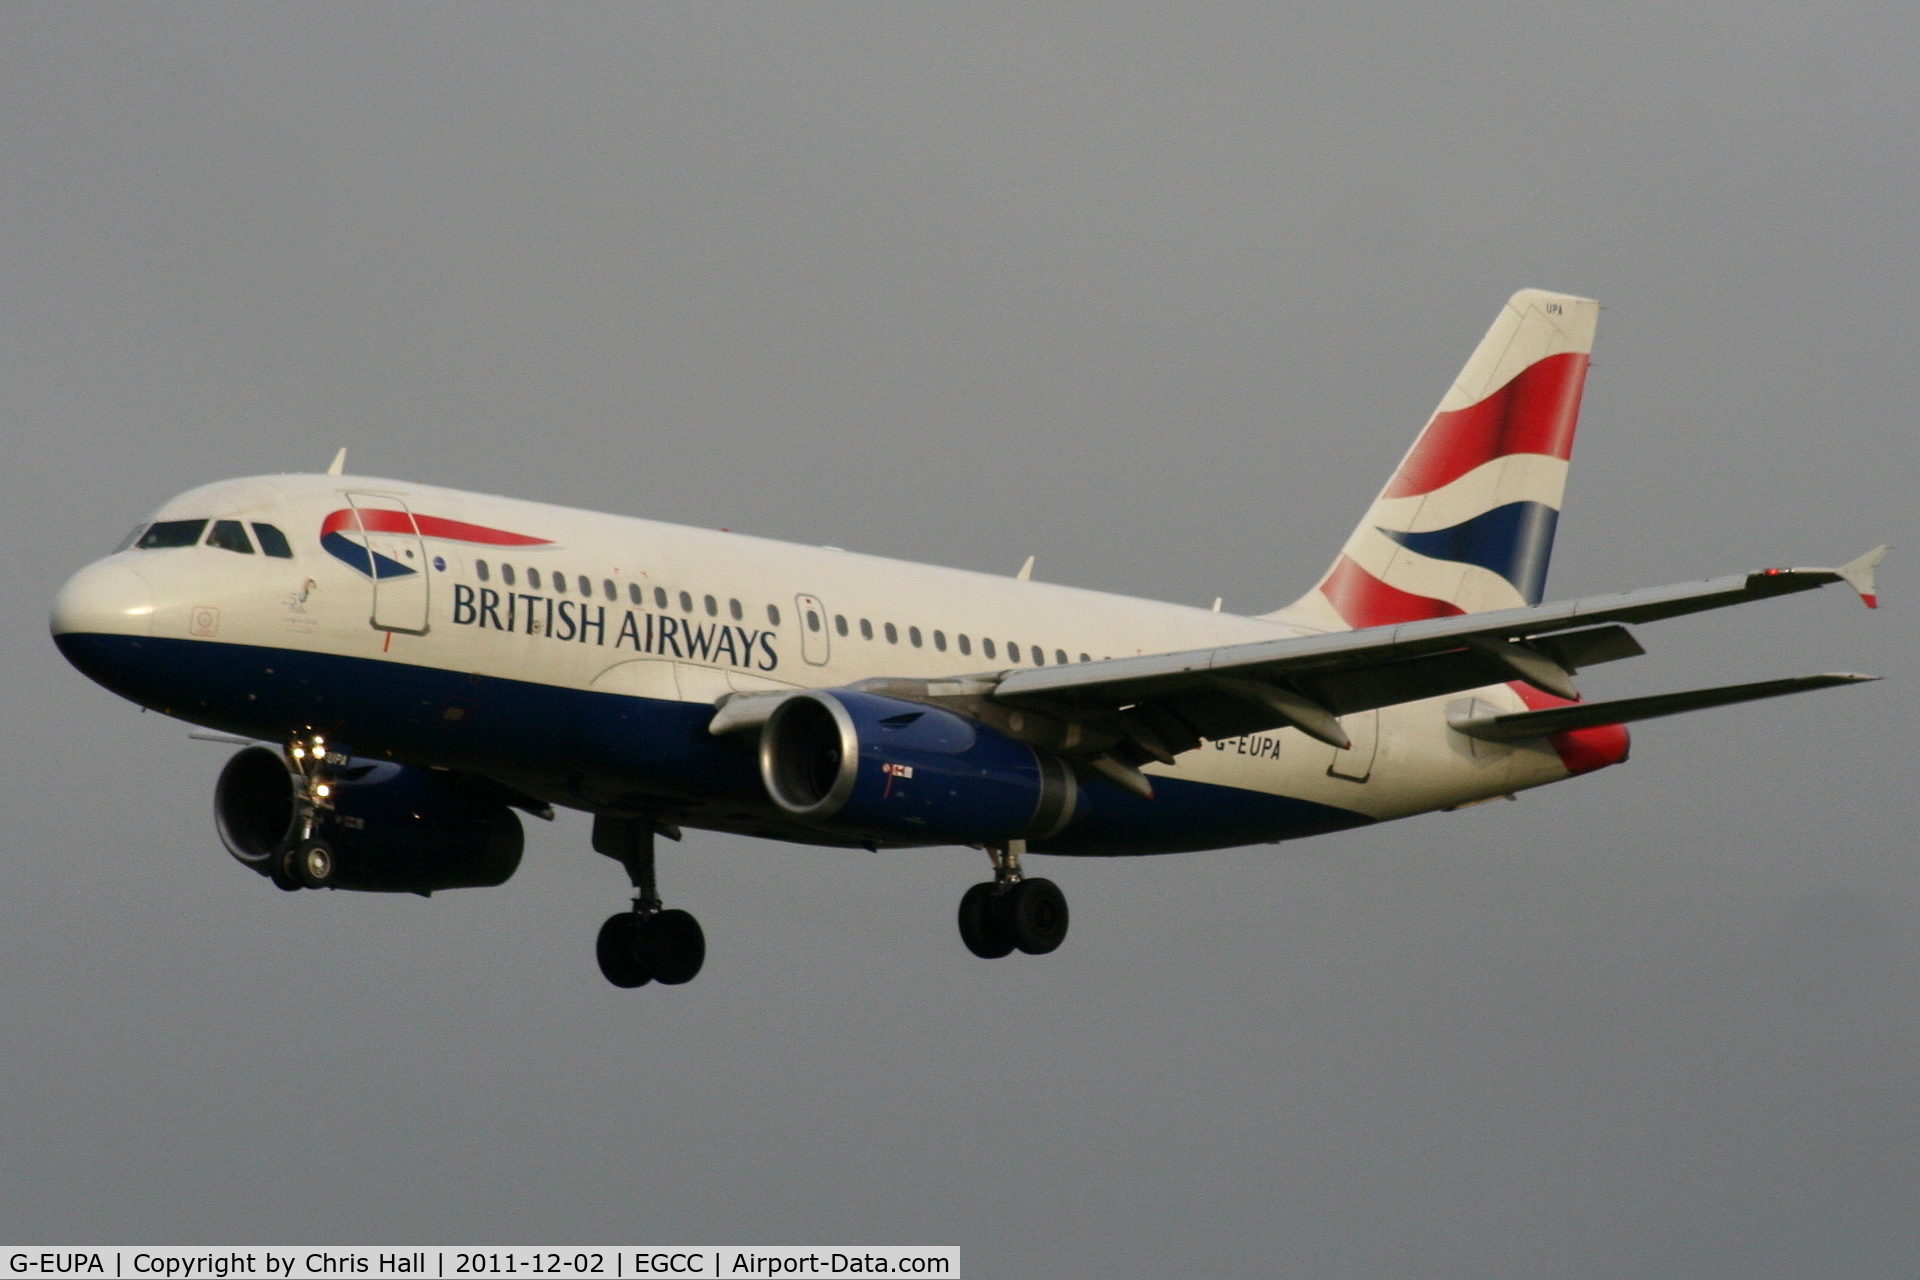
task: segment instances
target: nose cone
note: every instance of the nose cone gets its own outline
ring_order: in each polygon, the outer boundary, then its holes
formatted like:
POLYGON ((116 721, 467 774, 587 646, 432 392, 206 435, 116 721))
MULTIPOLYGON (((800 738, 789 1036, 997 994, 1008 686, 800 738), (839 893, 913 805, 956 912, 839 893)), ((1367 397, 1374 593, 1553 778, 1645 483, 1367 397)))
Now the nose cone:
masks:
POLYGON ((70 578, 57 595, 49 627, 55 639, 75 635, 148 636, 151 630, 152 598, 147 580, 123 563, 104 561, 87 566, 70 578))

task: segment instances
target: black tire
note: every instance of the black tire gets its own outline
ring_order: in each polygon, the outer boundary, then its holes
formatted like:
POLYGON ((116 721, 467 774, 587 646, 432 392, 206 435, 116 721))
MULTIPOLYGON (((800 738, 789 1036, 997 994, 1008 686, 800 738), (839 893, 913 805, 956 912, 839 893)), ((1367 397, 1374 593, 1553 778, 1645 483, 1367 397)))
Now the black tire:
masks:
POLYGON ((292 870, 299 883, 305 888, 314 889, 329 888, 337 882, 338 862, 333 850, 325 841, 315 839, 304 842, 295 849, 292 870))
POLYGON ((647 937, 646 921, 636 913, 630 911, 616 914, 606 920, 599 931, 596 946, 596 955, 601 972, 612 985, 622 988, 636 988, 647 984, 652 977, 646 945, 647 937))
POLYGON ((1015 886, 1009 897, 1009 923, 1015 946, 1024 953, 1035 955, 1050 953, 1059 947, 1066 937, 1069 923, 1068 905, 1062 892, 1051 880, 1037 878, 1024 880, 1015 886))
POLYGON ((993 959, 1004 957, 1014 949, 1014 938, 1008 924, 1005 897, 993 882, 982 882, 971 887, 962 898, 958 912, 958 925, 963 942, 972 953, 980 958, 993 959))
POLYGON ((272 855, 268 860, 268 876, 275 886, 284 891, 297 891, 303 887, 296 873, 297 858, 299 850, 297 846, 272 855))
POLYGON ((671 909, 657 913, 647 925, 647 947, 651 957, 653 975, 661 984, 674 985, 686 983, 696 976, 703 966, 706 950, 703 931, 694 916, 683 910, 671 909))

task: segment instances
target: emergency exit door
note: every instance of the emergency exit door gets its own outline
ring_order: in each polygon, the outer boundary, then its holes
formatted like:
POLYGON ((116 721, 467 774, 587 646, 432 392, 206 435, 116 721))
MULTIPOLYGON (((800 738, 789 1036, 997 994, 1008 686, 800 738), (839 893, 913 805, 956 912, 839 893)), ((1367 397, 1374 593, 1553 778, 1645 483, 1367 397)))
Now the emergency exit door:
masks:
POLYGON ((810 665, 821 666, 828 662, 830 654, 830 635, 826 611, 818 598, 807 594, 798 594, 795 598, 801 637, 803 658, 810 665))

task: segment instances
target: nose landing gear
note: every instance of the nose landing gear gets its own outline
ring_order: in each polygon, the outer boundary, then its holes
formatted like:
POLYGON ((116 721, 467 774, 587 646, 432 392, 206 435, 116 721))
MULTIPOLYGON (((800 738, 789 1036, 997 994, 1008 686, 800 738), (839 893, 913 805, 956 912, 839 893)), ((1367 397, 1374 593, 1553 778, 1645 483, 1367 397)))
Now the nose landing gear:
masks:
POLYGON ((328 755, 324 737, 317 734, 305 739, 297 739, 286 748, 287 767, 296 781, 294 839, 271 858, 267 870, 273 885, 285 891, 334 887, 338 865, 330 844, 316 835, 322 812, 332 809, 333 782, 326 772, 328 755))
POLYGON ((616 987, 635 988, 656 980, 664 985, 684 984, 697 975, 703 965, 706 949, 703 931, 694 916, 684 910, 664 909, 656 885, 654 857, 655 820, 644 818, 625 818, 602 815, 595 818, 592 843, 596 851, 623 862, 636 893, 631 910, 610 916, 602 925, 596 943, 596 957, 605 978, 616 987))
POLYGON ((979 958, 1002 958, 1015 950, 1034 955, 1050 953, 1061 945, 1068 931, 1069 913, 1064 895, 1054 883, 1043 878, 1025 878, 1020 867, 1020 856, 1025 850, 1025 841, 1010 841, 1006 845, 988 848, 994 867, 994 880, 973 885, 962 898, 958 913, 959 932, 967 948, 979 958))

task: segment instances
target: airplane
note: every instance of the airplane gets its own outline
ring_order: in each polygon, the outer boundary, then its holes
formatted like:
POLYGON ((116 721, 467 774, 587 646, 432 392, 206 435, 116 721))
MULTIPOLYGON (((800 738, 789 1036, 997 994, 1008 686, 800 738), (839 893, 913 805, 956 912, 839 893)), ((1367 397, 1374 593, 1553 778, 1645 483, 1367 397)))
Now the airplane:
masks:
POLYGON ((1542 603, 1599 307, 1588 298, 1524 289, 1508 301, 1325 574, 1293 604, 1257 617, 1108 594, 1002 576, 343 473, 344 449, 326 472, 222 480, 170 499, 107 557, 79 570, 57 595, 50 631, 71 665, 114 693, 240 745, 214 788, 217 833, 233 857, 280 888, 413 892, 504 884, 521 861, 521 812, 551 819, 557 806, 593 814, 592 847, 624 865, 634 898, 599 929, 595 957, 614 986, 681 985, 702 969, 706 934, 690 912, 665 907, 654 870, 654 841, 689 827, 805 844, 882 849, 956 845, 986 851, 993 875, 965 892, 957 917, 963 944, 980 958, 1053 952, 1067 936, 1069 909, 1058 885, 1023 869, 1027 854, 1097 857, 1169 853, 1278 842, 1496 799, 1624 762, 1630 721, 1872 679, 1831 673, 1584 703, 1574 673, 1644 652, 1629 626, 1846 582, 1872 607, 1882 546, 1839 568, 1768 569, 1700 582, 1542 603))

